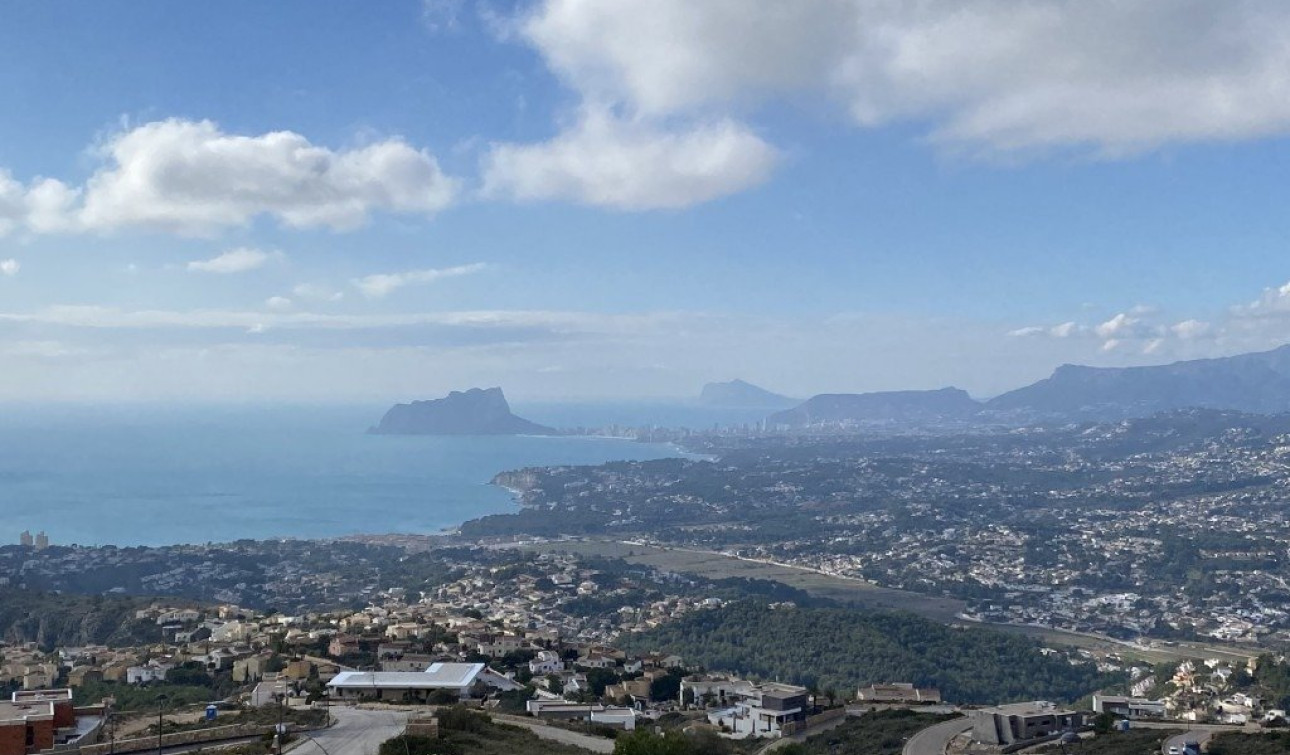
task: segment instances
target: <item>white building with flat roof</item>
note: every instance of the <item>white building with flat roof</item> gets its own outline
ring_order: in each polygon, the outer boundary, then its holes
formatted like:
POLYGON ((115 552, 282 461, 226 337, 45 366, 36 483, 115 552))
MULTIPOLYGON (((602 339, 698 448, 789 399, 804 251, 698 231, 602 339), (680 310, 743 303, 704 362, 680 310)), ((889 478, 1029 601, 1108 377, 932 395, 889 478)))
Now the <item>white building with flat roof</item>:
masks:
POLYGON ((481 697, 491 690, 506 691, 522 689, 523 685, 492 670, 482 663, 459 663, 438 662, 430 664, 424 672, 374 672, 342 671, 327 684, 335 699, 374 699, 400 701, 425 701, 431 693, 444 690, 462 698, 481 697))

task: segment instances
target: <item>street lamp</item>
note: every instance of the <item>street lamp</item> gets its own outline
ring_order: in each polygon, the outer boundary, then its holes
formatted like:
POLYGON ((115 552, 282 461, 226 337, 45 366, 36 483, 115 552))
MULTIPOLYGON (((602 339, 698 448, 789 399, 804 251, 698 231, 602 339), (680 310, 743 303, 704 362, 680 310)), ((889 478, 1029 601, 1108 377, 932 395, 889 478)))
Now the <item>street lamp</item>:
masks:
POLYGON ((158 710, 158 721, 157 744, 157 755, 162 755, 163 743, 163 716, 164 706, 169 697, 163 693, 157 696, 158 710))

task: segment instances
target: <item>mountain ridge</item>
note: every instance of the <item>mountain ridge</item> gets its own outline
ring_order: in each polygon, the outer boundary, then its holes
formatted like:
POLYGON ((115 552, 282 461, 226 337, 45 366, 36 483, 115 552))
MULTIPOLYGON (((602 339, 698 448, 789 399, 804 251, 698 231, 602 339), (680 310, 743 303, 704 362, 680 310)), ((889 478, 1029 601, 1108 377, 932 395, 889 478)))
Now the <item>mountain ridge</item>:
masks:
POLYGON ((1207 409, 1267 415, 1290 412, 1290 343, 1270 350, 1222 357, 1178 361, 1166 364, 1123 367, 1100 367, 1071 364, 1060 365, 1046 378, 983 401, 976 401, 959 389, 830 394, 817 394, 794 408, 772 414, 766 423, 797 428, 828 425, 904 424, 917 427, 948 424, 975 423, 1022 424, 1039 421, 1099 421, 1147 417, 1162 412, 1192 409, 1207 409))
POLYGON ((819 394, 791 409, 773 414, 766 421, 771 425, 786 425, 790 427, 805 427, 822 424, 879 424, 909 422, 921 423, 971 420, 983 407, 960 388, 947 387, 943 389, 875 392, 854 394, 819 394))
POLYGON ((798 403, 797 400, 765 389, 738 378, 724 382, 711 382, 704 385, 700 393, 699 400, 704 405, 717 407, 760 408, 774 409, 790 407, 798 403))

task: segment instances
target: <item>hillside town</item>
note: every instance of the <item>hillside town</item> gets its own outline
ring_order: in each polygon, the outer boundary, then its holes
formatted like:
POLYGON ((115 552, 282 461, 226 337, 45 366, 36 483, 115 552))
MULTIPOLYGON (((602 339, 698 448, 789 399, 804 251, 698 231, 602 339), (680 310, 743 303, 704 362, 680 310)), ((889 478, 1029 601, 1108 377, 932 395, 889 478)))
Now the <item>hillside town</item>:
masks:
POLYGON ((700 549, 737 558, 780 564, 966 602, 963 617, 974 621, 1027 624, 1122 638, 1203 639, 1275 646, 1290 643, 1290 524, 1283 503, 1290 485, 1290 436, 1283 422, 1197 411, 1114 423, 953 436, 821 437, 742 435, 706 436, 702 448, 720 452, 720 463, 676 460, 530 471, 509 481, 522 487, 527 516, 473 522, 466 533, 504 535, 514 526, 612 537, 665 547, 700 549))

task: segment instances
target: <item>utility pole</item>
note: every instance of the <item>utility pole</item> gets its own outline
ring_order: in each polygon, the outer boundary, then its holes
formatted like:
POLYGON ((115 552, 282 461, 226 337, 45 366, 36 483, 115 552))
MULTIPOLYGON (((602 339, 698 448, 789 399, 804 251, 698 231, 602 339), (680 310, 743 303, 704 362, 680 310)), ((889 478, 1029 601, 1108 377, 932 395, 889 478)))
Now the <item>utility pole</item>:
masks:
POLYGON ((111 702, 105 705, 105 723, 108 729, 109 741, 109 755, 115 755, 115 720, 111 702))
POLYGON ((277 743, 277 755, 282 755, 283 751, 284 727, 284 708, 283 703, 285 699, 285 694, 281 693, 275 693, 275 698, 278 703, 278 710, 277 743))
POLYGON ((168 700, 168 696, 164 693, 157 696, 158 708, 158 721, 157 744, 157 755, 162 755, 163 745, 163 714, 165 702, 168 700))

